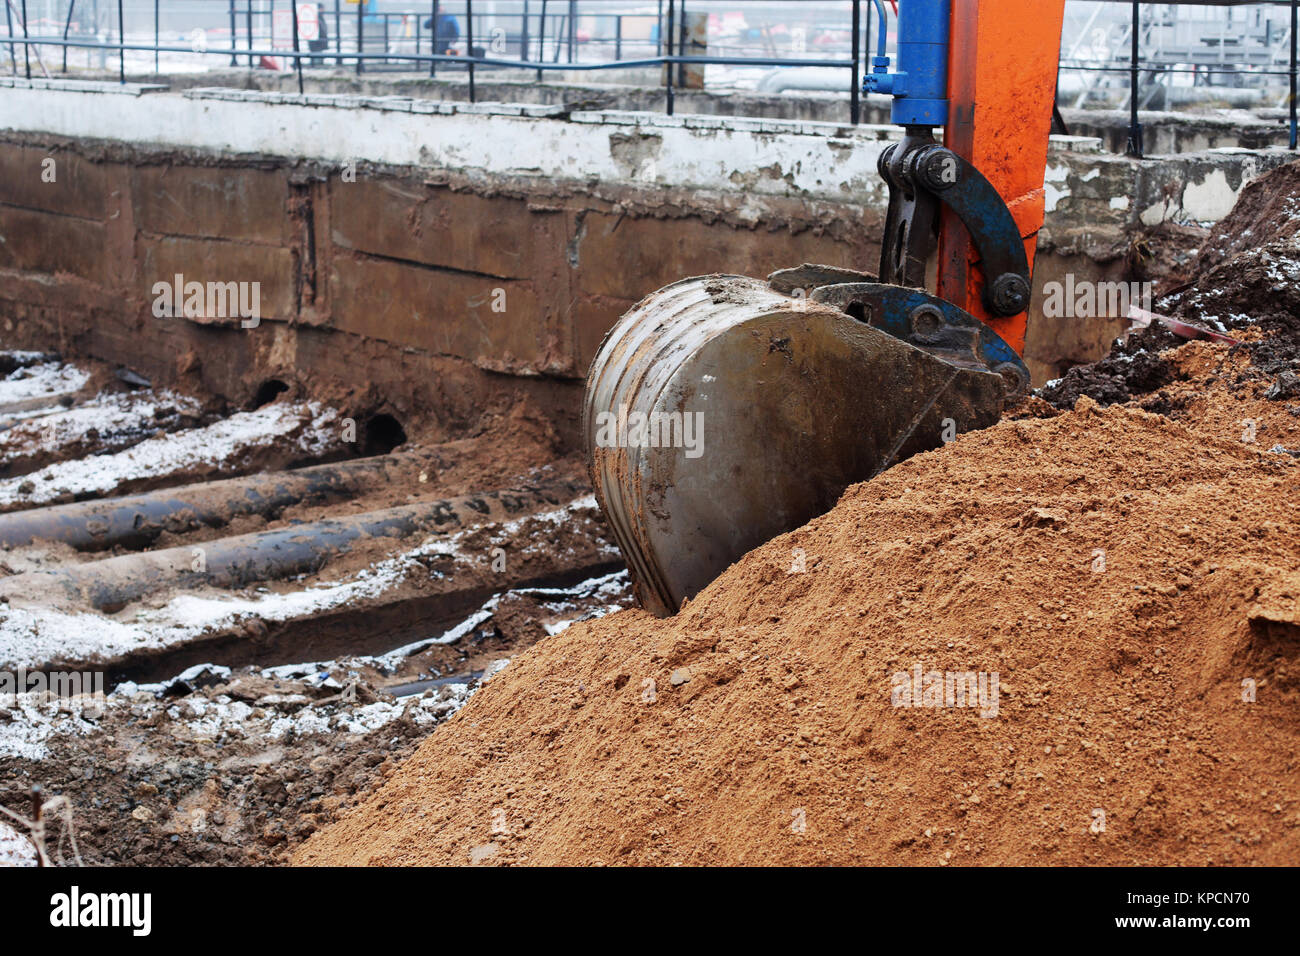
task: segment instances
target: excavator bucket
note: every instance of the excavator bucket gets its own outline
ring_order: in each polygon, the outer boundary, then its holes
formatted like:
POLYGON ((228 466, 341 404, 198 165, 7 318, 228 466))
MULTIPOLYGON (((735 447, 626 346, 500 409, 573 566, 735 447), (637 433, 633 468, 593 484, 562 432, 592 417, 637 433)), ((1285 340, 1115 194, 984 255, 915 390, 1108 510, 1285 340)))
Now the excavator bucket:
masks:
POLYGON ((822 267, 806 266, 776 274, 768 282, 740 276, 716 275, 686 279, 651 294, 623 316, 605 338, 589 373, 583 416, 590 471, 598 500, 628 565, 640 604, 659 617, 672 614, 746 552, 832 508, 845 488, 964 431, 995 423, 1008 399, 1027 391, 1028 374, 1016 353, 981 322, 922 291, 874 283, 869 276, 822 267))

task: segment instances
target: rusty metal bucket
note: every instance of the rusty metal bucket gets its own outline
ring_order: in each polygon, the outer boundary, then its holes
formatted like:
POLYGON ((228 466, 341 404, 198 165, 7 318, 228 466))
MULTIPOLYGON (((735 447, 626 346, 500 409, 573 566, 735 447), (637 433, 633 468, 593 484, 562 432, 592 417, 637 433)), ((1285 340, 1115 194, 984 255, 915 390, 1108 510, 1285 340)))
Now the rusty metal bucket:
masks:
MULTIPOLYGON (((681 280, 647 297, 622 317, 603 342, 588 377, 583 418, 590 472, 599 502, 627 562, 641 606, 659 616, 671 615, 746 552, 832 508, 845 488, 958 433, 996 422, 1010 391, 1029 380, 975 349, 952 348, 954 333, 962 343, 988 329, 968 316, 972 330, 948 306, 948 320, 915 309, 917 334, 944 347, 928 349, 897 314, 897 294, 917 297, 934 313, 924 292, 866 284, 828 286, 807 297, 778 293, 767 282, 739 276, 714 275, 681 280)), ((1015 355, 1003 344, 997 356, 1015 355)))

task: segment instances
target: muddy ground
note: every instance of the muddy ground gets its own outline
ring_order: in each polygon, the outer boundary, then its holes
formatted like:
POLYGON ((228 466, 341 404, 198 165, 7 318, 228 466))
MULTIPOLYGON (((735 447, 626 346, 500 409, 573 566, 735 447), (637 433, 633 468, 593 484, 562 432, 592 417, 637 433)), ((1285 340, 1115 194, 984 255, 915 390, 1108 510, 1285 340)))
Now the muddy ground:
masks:
MULTIPOLYGON (((0 710, 0 803, 30 817, 30 787, 70 798, 79 857, 89 865, 267 864, 283 862, 299 843, 385 779, 437 724, 460 708, 487 675, 523 649, 570 621, 629 605, 627 581, 617 574, 586 587, 555 594, 536 590, 506 593, 498 603, 466 621, 451 641, 390 659, 349 659, 273 669, 197 667, 178 678, 150 686, 119 685, 101 707, 86 701, 8 704, 0 710)), ((56 861, 75 863, 70 843, 49 852, 56 861)), ((51 831, 63 834, 60 818, 52 815, 51 831)))
MULTIPOLYGON (((90 608, 75 598, 36 608, 23 592, 31 575, 131 556, 132 546, 97 554, 42 540, 0 553, 0 668, 79 666, 107 675, 106 698, 0 700, 0 806, 30 817, 34 785, 50 801, 51 860, 105 864, 850 862, 899 863, 1142 863, 1294 861, 1298 815, 1295 741, 1296 459, 1300 457, 1300 336, 1291 296, 1295 223, 1288 170, 1252 190, 1158 309, 1234 339, 1191 343, 1160 326, 1131 334, 1100 362, 1072 370, 999 423, 851 490, 833 513, 753 553, 668 623, 631 609, 630 585, 585 487, 581 459, 564 451, 544 411, 521 402, 436 445, 413 423, 368 422, 348 439, 340 412, 293 392, 267 394, 238 410, 204 395, 159 391, 118 369, 31 353, 0 353, 0 513, 382 454, 383 478, 335 501, 305 501, 217 524, 171 523, 149 547, 182 548, 494 489, 565 485, 546 509, 443 532, 368 539, 305 573, 231 589, 169 585, 126 607, 90 608), (890 711, 878 699, 890 672, 920 660, 1005 672, 1003 723, 890 711), (1242 680, 1250 680, 1262 707, 1240 710, 1242 680), (788 570, 794 544, 810 556, 808 574, 788 570), (1109 577, 1094 577, 1098 541, 1110 562, 1109 577)), ((30 863, 13 841, 22 824, 0 831, 0 857, 30 863)))
POLYGON ((0 511, 39 515, 66 503, 162 490, 208 506, 226 497, 212 481, 280 473, 281 469, 357 460, 379 463, 357 487, 215 522, 196 521, 197 509, 183 509, 150 533, 148 553, 196 550, 240 536, 282 532, 428 502, 467 500, 468 524, 447 510, 421 534, 365 537, 302 574, 261 580, 236 590, 193 581, 162 586, 123 607, 92 608, 76 595, 36 601, 30 583, 65 569, 91 570, 139 553, 140 541, 87 551, 50 539, 0 547, 0 670, 72 668, 101 676, 106 696, 0 695, 0 806, 31 820, 35 786, 46 800, 67 799, 46 811, 50 859, 57 863, 172 865, 280 863, 304 838, 382 780, 439 723, 462 706, 484 677, 526 647, 577 620, 629 605, 630 593, 575 456, 562 454, 547 416, 525 404, 487 416, 464 437, 433 443, 413 423, 384 429, 367 422, 349 435, 345 418, 330 408, 279 391, 241 409, 204 395, 157 389, 120 369, 52 354, 0 353, 0 511), (483 494, 498 489, 548 489, 533 510, 503 512, 483 494))

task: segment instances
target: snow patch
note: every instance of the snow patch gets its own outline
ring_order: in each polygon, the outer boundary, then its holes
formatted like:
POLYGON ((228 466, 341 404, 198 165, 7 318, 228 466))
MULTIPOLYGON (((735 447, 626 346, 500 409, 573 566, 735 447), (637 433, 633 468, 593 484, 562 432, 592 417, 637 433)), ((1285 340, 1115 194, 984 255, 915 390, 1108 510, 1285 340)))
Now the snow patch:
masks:
POLYGON ((18 369, 0 381, 0 406, 42 397, 73 393, 82 388, 90 379, 89 373, 76 367, 56 362, 49 362, 18 369))
POLYGON ((338 419, 337 411, 314 403, 272 404, 254 411, 240 412, 208 426, 152 438, 116 454, 53 464, 30 474, 0 481, 0 505, 22 504, 29 506, 48 503, 69 494, 79 497, 106 495, 128 482, 180 473, 191 469, 237 462, 241 456, 296 432, 298 449, 308 456, 326 451, 337 439, 337 430, 331 427, 338 419))

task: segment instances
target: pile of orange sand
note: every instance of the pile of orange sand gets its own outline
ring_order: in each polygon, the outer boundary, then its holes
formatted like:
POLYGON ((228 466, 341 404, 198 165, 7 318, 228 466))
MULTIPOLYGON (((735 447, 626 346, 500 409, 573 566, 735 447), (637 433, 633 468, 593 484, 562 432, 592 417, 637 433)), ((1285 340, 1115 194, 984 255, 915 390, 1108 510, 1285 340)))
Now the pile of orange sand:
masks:
POLYGON ((911 460, 847 492, 833 512, 748 554, 674 618, 659 621, 636 609, 574 626, 519 655, 364 803, 307 842, 295 857, 301 864, 808 864, 1111 864, 1294 863, 1300 855, 1300 466, 1277 446, 1300 449, 1300 417, 1248 376, 1248 354, 1194 342, 1164 356, 1173 370, 1166 417, 1127 404, 1101 409, 1086 397, 1064 414, 1037 403, 1013 419, 911 460))
POLYGON ((1026 406, 1000 424, 913 459, 847 492, 833 512, 747 555, 671 620, 631 610, 570 628, 520 655, 431 736, 376 794, 300 848, 297 863, 762 864, 1294 864, 1300 856, 1300 323, 1292 306, 1299 266, 1300 165, 1291 164, 1256 180, 1201 251, 1196 281, 1160 307, 1235 335, 1242 344, 1179 343, 1165 331, 1142 332, 1098 365, 1073 371, 1026 406))

